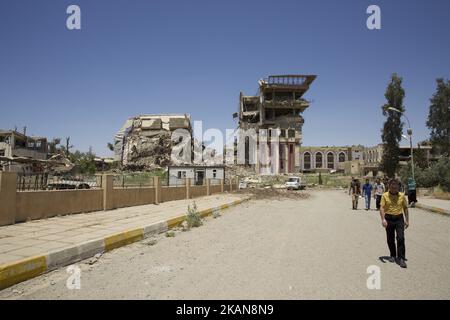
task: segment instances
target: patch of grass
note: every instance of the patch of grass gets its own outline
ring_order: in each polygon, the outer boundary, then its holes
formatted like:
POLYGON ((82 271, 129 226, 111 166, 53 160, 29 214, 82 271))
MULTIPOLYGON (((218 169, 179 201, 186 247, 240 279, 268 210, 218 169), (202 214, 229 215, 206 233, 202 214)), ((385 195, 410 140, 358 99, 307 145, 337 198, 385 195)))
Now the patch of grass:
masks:
POLYGON ((450 192, 447 192, 443 191, 441 187, 435 187, 432 195, 433 195, 434 198, 444 200, 450 200, 450 192))
POLYGON ((167 236, 165 237, 175 237, 175 232, 171 230, 169 231, 167 231, 165 235, 167 236))

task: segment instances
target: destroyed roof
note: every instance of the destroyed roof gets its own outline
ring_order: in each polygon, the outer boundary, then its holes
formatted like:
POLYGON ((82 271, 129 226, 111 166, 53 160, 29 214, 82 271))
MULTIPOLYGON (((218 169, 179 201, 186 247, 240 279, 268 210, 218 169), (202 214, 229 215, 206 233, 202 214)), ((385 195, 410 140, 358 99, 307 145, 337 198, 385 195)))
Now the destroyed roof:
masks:
POLYGON ((47 140, 47 138, 46 137, 36 136, 29 136, 25 135, 22 133, 15 130, 6 130, 0 129, 0 135, 8 135, 13 134, 22 138, 27 138, 33 140, 47 140))
POLYGON ((260 85, 263 87, 281 87, 279 88, 304 87, 309 88, 310 84, 316 79, 317 75, 271 75, 266 78, 260 81, 260 85))

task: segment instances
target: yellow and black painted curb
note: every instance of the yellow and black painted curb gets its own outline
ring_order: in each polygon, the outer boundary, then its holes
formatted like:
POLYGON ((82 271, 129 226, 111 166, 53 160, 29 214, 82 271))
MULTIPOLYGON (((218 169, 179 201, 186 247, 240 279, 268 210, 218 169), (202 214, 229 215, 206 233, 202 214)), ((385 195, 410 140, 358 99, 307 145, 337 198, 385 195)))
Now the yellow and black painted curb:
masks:
POLYGON ((428 206, 430 205, 425 205, 420 203, 416 203, 414 207, 417 208, 439 214, 447 216, 450 216, 450 210, 446 210, 438 207, 428 206))

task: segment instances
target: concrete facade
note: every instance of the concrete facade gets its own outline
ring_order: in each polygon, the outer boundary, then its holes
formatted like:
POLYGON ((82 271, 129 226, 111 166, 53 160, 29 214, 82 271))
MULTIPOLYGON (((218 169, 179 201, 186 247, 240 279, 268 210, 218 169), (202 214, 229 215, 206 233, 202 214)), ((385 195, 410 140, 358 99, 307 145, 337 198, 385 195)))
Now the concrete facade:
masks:
POLYGON ((38 160, 46 160, 48 153, 48 146, 47 139, 43 137, 38 137, 28 136, 22 133, 12 130, 8 131, 0 130, 0 171, 18 172, 22 172, 26 173, 30 172, 34 172, 38 169, 35 164, 29 163, 20 163, 7 160, 9 159, 20 158, 20 157, 38 160))
POLYGON ((241 91, 239 99, 239 128, 241 132, 240 142, 245 140, 245 165, 252 165, 256 172, 263 175, 268 174, 293 173, 298 171, 297 152, 302 140, 302 128, 304 120, 301 115, 311 104, 303 97, 317 75, 272 75, 259 81, 258 95, 252 96, 246 96, 241 91), (250 148, 247 135, 241 133, 252 130, 256 133, 256 148, 250 148))

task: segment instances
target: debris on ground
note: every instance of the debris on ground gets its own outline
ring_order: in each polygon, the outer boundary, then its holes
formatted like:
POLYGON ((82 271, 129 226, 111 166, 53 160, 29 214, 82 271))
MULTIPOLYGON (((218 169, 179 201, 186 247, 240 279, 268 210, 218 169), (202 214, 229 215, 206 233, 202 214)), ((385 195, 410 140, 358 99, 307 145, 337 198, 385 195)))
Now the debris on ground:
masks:
POLYGON ((182 222, 181 226, 181 230, 185 232, 185 231, 189 231, 190 229, 190 228, 187 221, 186 220, 182 222))
POLYGON ((311 195, 304 191, 290 190, 266 187, 267 188, 254 188, 242 189, 235 192, 239 194, 250 195, 254 199, 260 200, 261 199, 279 200, 288 199, 306 199, 311 195))
POLYGON ((94 264, 102 257, 103 253, 98 253, 96 254, 91 258, 87 261, 87 264, 92 265, 94 264))
POLYGON ((169 231, 167 231, 165 235, 167 236, 165 237, 175 237, 175 232, 171 230, 169 231))
POLYGON ((147 238, 149 239, 145 239, 145 240, 141 242, 144 244, 151 246, 155 245, 157 243, 157 239, 153 238, 147 238))

